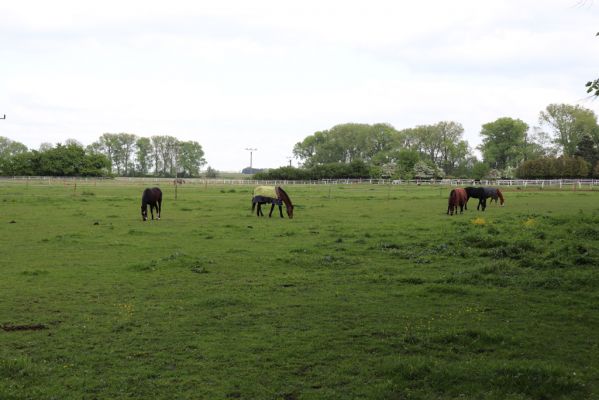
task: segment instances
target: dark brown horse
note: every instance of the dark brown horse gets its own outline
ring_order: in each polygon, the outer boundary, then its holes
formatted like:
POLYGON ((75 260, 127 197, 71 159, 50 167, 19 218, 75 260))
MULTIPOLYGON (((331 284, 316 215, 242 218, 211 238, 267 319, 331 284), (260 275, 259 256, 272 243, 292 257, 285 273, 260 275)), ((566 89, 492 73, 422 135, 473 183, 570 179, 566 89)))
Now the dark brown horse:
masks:
POLYGON ((448 207, 447 214, 453 215, 455 211, 456 216, 458 207, 460 208, 460 213, 463 213, 463 209, 467 207, 466 206, 468 196, 465 189, 460 188, 456 188, 451 191, 449 196, 448 203, 448 207))
POLYGON ((497 205, 498 199, 502 207, 504 204, 504 198, 502 193, 500 189, 496 188, 484 187, 484 191, 485 195, 486 196, 491 198, 490 203, 494 202, 493 201, 493 199, 497 205))
POLYGON ((256 208, 256 216, 264 216, 260 207, 264 204, 271 204, 271 208, 268 216, 271 217, 276 204, 278 206, 281 218, 283 218, 282 205, 284 203, 286 207, 286 211, 289 218, 292 219, 294 207, 287 193, 279 186, 259 186, 254 189, 252 200, 252 213, 256 208))
POLYGON ((152 188, 146 188, 142 195, 141 214, 144 222, 148 219, 148 205, 150 206, 150 210, 152 221, 154 218, 154 208, 157 212, 157 219, 160 220, 161 214, 162 193, 160 189, 156 187, 152 188))
POLYGON ((485 211, 486 207, 486 200, 488 196, 487 196, 485 192, 485 188, 481 187, 467 187, 463 190, 465 190, 467 194, 467 198, 466 201, 468 201, 471 197, 479 199, 478 205, 477 206, 477 210, 479 210, 481 206, 482 207, 482 211, 485 211))

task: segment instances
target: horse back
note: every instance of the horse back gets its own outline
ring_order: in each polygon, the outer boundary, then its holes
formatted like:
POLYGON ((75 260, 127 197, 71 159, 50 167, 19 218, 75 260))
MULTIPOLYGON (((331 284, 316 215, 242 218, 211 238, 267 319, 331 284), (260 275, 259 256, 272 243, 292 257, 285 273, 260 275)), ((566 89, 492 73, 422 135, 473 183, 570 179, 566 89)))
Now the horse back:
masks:
POLYGON ((146 188, 143 193, 142 196, 142 202, 145 204, 152 204, 161 203, 162 199, 162 192, 159 188, 155 187, 153 188, 146 188))

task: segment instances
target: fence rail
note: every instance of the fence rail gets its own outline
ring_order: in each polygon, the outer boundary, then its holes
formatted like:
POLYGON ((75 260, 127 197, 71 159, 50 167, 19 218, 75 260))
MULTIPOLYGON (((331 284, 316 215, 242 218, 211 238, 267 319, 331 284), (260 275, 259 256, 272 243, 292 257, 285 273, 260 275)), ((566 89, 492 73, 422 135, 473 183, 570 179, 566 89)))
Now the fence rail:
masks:
POLYGON ((485 186, 516 187, 523 188, 530 187, 577 188, 599 186, 599 180, 589 179, 508 179, 486 180, 458 179, 424 180, 359 179, 335 179, 313 180, 264 180, 242 179, 222 179, 188 178, 184 179, 141 177, 121 177, 113 178, 91 177, 59 177, 37 176, 17 176, 7 177, 0 177, 0 182, 34 182, 47 184, 58 183, 90 183, 95 184, 101 182, 105 183, 112 182, 119 184, 129 184, 212 185, 296 185, 355 185, 359 184, 382 185, 407 185, 430 186, 485 186))

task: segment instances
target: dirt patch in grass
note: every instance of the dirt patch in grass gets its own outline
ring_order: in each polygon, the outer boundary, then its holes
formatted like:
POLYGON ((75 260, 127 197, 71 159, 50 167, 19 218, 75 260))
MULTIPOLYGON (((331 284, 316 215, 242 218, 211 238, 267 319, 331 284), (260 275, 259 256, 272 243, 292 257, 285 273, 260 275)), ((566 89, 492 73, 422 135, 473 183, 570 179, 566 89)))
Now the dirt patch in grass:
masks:
POLYGON ((42 324, 16 325, 5 324, 0 326, 1 329, 8 332, 15 331, 27 331, 44 330, 49 328, 46 325, 42 324))

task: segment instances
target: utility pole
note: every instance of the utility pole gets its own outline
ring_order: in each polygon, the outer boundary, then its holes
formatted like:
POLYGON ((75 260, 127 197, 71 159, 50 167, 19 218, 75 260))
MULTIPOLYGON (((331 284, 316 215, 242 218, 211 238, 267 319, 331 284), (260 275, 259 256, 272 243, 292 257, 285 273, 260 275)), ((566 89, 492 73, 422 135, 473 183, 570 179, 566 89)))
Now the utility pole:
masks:
POLYGON ((252 169, 253 163, 253 152, 259 150, 256 148, 246 148, 245 150, 250 152, 250 169, 252 169))
POLYGON ((292 167, 292 163, 293 157, 286 157, 289 161, 289 167, 292 167))

